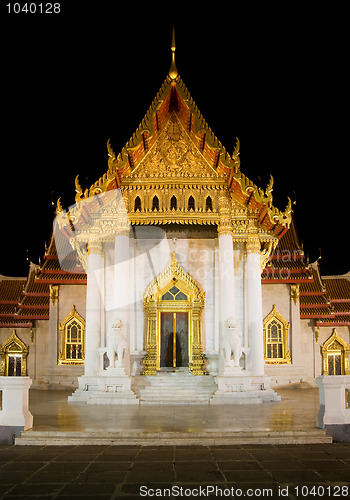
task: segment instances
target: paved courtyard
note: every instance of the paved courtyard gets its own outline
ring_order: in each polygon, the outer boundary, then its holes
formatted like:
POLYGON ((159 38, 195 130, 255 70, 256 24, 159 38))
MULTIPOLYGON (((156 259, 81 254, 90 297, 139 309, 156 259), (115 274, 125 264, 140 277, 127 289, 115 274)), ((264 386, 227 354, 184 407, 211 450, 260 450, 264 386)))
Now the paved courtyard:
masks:
POLYGON ((278 393, 283 399, 278 402, 269 402, 257 405, 142 405, 138 406, 118 405, 107 406, 103 405, 89 405, 82 403, 68 403, 68 396, 73 391, 49 391, 31 390, 29 407, 34 417, 33 429, 37 431, 112 431, 116 430, 121 431, 137 430, 152 432, 191 432, 210 431, 220 428, 223 432, 266 431, 286 431, 316 428, 316 415, 319 409, 319 397, 317 387, 307 389, 278 389, 278 393))
POLYGON ((264 445, 198 446, 185 447, 177 446, 152 447, 134 446, 0 446, 0 499, 67 499, 85 498, 110 500, 121 497, 140 498, 160 497, 167 498, 193 498, 202 494, 202 498, 244 497, 259 498, 348 498, 350 494, 350 444, 335 443, 316 445, 264 445))
POLYGON ((58 446, 35 445, 0 446, 0 499, 75 499, 79 498, 112 500, 118 498, 248 498, 350 498, 350 443, 316 444, 252 444, 169 446, 155 446, 157 433, 171 431, 192 434, 197 431, 210 432, 214 429, 242 432, 267 431, 313 431, 318 407, 318 391, 314 389, 284 389, 277 392, 283 397, 281 402, 265 403, 261 405, 207 406, 202 405, 170 406, 110 407, 67 403, 67 391, 30 391, 30 408, 34 416, 34 430, 46 432, 57 431, 90 432, 91 436, 104 429, 125 432, 136 429, 151 433, 155 441, 146 446, 136 445, 69 445, 65 442, 58 446))

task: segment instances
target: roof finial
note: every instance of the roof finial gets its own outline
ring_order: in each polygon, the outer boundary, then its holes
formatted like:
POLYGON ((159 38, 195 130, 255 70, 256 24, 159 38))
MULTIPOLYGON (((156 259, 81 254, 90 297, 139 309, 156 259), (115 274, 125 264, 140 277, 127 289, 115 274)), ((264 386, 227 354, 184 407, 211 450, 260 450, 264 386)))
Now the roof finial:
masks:
POLYGON ((172 43, 171 47, 172 55, 172 62, 169 71, 169 75, 172 80, 175 80, 178 75, 178 72, 175 61, 175 52, 176 48, 175 41, 175 26, 173 26, 172 37, 172 43))

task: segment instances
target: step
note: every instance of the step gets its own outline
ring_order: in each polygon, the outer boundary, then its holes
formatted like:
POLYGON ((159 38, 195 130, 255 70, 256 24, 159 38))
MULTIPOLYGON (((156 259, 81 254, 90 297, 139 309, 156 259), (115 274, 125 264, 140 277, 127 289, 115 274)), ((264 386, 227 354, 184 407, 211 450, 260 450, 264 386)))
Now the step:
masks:
POLYGON ((217 389, 215 382, 212 376, 206 376, 200 377, 194 376, 190 373, 177 372, 175 373, 168 372, 168 373, 157 374, 156 376, 148 376, 136 377, 132 389, 139 398, 142 404, 149 404, 153 403, 160 404, 208 404, 210 399, 217 389))
POLYGON ((319 444, 332 443, 332 438, 322 429, 311 429, 288 431, 273 431, 265 430, 245 432, 241 431, 234 431, 210 430, 198 432, 149 432, 142 429, 130 431, 117 431, 109 432, 98 430, 87 432, 70 431, 66 432, 54 431, 40 431, 30 430, 22 432, 21 436, 15 439, 15 445, 36 445, 43 446, 66 445, 148 445, 156 446, 171 445, 180 446, 201 445, 206 446, 217 445, 250 444, 319 444))

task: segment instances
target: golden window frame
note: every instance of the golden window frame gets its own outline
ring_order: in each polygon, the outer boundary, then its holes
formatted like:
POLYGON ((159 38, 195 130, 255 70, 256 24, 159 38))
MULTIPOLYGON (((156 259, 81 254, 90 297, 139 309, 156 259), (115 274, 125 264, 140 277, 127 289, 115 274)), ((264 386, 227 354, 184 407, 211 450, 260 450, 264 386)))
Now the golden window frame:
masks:
POLYGON ((8 376, 9 368, 9 359, 11 356, 21 357, 21 376, 27 376, 27 359, 28 351, 29 347, 18 337, 14 329, 12 334, 7 341, 4 342, 2 346, 0 346, 0 376, 8 376))
POLYGON ((289 348, 288 339, 290 324, 278 311, 274 305, 272 310, 266 317, 263 322, 264 350, 264 354, 265 364, 292 364, 289 348), (275 322, 281 326, 281 340, 275 343, 282 346, 282 357, 273 357, 275 358, 268 357, 268 345, 273 345, 274 343, 268 341, 268 329, 272 322, 275 322))
POLYGON ((329 363, 328 361, 329 355, 340 355, 341 359, 341 375, 350 375, 349 366, 349 361, 350 347, 338 334, 335 327, 330 337, 324 343, 321 348, 322 360, 322 375, 329 376, 329 363))
POLYGON ((77 312, 74 305, 73 306, 72 310, 66 317, 59 325, 60 335, 60 341, 61 349, 59 353, 58 360, 58 365, 80 365, 84 364, 85 356, 85 321, 81 315, 77 312), (69 326, 75 323, 80 327, 81 341, 71 342, 73 341, 67 341, 67 336, 69 332, 69 326), (67 352, 66 350, 67 344, 74 345, 81 345, 82 358, 67 358, 67 352))

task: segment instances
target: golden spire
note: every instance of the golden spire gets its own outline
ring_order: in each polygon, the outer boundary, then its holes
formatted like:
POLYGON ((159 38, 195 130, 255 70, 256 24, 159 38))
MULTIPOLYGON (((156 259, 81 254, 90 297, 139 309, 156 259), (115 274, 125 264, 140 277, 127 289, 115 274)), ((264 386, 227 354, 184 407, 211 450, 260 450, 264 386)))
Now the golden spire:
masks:
POLYGON ((175 41, 175 26, 173 26, 172 37, 172 43, 171 47, 172 55, 172 62, 169 71, 169 75, 172 80, 175 80, 178 75, 178 72, 175 61, 175 52, 176 48, 175 41))

